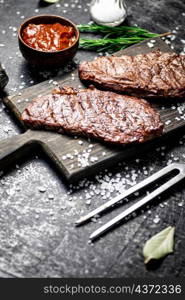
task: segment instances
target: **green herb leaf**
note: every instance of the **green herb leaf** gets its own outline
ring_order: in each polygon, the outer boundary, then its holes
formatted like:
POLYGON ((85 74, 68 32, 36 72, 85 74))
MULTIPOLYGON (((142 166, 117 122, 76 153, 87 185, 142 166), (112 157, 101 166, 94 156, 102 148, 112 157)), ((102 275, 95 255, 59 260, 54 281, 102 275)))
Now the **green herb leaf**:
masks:
POLYGON ((174 241, 174 237, 175 227, 170 226, 168 227, 152 237, 152 238, 149 239, 144 246, 143 251, 143 253, 145 260, 144 259, 145 264, 146 264, 153 259, 160 259, 164 257, 168 254, 173 252, 174 241))
POLYGON ((121 50, 133 44, 135 44, 148 39, 170 35, 172 34, 169 32, 161 34, 152 33, 145 29, 139 27, 133 26, 125 26, 111 27, 102 25, 92 24, 79 24, 78 29, 83 33, 93 33, 103 35, 103 37, 99 39, 95 39, 81 38, 80 41, 80 48, 88 50, 91 50, 99 52, 103 51, 107 51, 110 53, 121 50))
POLYGON ((48 3, 55 3, 59 1, 60 0, 41 0, 48 3))
MULTIPOLYGON (((93 50, 99 52, 103 51, 107 51, 110 53, 121 50, 129 46, 140 42, 145 40, 147 38, 138 36, 133 36, 131 37, 119 37, 111 39, 109 38, 95 39, 91 39, 81 38, 80 41, 80 48, 82 48, 88 50, 93 50)), ((154 34, 150 37, 155 37, 159 35, 154 34)))
POLYGON ((101 25, 93 24, 80 24, 79 23, 78 28, 80 31, 81 32, 90 33, 105 34, 111 36, 117 37, 121 36, 123 37, 139 35, 140 36, 151 37, 151 34, 153 37, 153 33, 151 33, 147 30, 140 27, 132 26, 123 26, 113 27, 101 25))

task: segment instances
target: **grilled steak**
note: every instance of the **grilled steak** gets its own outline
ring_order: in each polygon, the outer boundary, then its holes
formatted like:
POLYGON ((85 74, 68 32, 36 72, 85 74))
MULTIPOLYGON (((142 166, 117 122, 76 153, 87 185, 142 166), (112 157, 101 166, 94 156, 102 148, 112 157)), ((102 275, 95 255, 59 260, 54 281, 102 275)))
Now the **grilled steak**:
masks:
POLYGON ((143 142, 161 134, 163 129, 163 124, 160 120, 159 114, 151 107, 149 103, 144 100, 133 97, 121 95, 111 92, 102 91, 98 90, 93 87, 79 91, 69 87, 68 87, 54 89, 52 94, 40 97, 32 101, 24 111, 22 115, 22 120, 29 126, 37 128, 44 128, 54 130, 58 132, 79 135, 84 135, 90 137, 97 138, 107 142, 118 144, 126 144, 136 142, 143 142))
POLYGON ((98 85, 100 87, 110 90, 127 93, 127 94, 140 97, 179 97, 177 98, 185 97, 185 56, 172 53, 164 53, 158 50, 145 54, 141 54, 134 56, 130 56, 124 55, 120 57, 113 56, 101 57, 91 62, 84 62, 80 65, 79 70, 80 78, 84 81, 98 85))

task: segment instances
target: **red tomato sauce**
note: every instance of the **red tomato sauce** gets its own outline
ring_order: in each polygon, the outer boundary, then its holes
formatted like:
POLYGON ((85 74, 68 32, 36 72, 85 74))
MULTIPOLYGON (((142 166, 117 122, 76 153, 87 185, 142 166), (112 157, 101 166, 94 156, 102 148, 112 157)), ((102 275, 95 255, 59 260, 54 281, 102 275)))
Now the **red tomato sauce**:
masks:
POLYGON ((72 26, 65 26, 58 23, 54 23, 56 24, 40 24, 38 25, 34 24, 30 24, 23 30, 22 37, 25 43, 31 47, 37 50, 44 51, 52 51, 50 52, 59 51, 69 47, 76 41, 76 37, 75 30, 72 26))

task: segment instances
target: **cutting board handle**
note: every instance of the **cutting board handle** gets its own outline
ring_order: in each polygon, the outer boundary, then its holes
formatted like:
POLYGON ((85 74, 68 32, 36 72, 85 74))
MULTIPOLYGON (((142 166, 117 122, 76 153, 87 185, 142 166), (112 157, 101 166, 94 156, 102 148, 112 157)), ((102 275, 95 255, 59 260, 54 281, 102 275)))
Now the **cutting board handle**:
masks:
POLYGON ((29 130, 23 134, 17 135, 10 138, 6 139, 0 141, 0 167, 3 167, 14 162, 19 158, 21 157, 23 153, 26 149, 30 148, 30 144, 34 144, 34 142, 31 131, 29 130))
POLYGON ((42 138, 42 142, 38 143, 42 146, 43 151, 45 152, 55 165, 58 169, 58 170, 62 171, 62 172, 69 181, 70 177, 70 174, 66 168, 65 167, 63 163, 62 157, 63 155, 63 151, 62 153, 61 147, 58 147, 58 140, 56 139, 52 139, 47 143, 44 142, 42 138))

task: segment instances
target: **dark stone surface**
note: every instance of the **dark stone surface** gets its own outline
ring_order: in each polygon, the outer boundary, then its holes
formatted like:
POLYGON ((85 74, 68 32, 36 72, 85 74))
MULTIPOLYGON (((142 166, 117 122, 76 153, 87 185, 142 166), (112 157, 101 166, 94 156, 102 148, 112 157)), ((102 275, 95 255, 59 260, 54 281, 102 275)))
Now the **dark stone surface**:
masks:
MULTIPOLYGON (((74 227, 74 222, 81 215, 88 212, 119 192, 123 185, 123 189, 141 180, 172 161, 185 161, 185 137, 182 132, 177 137, 158 148, 137 158, 127 161, 115 166, 113 170, 106 171, 99 175, 74 187, 67 185, 41 152, 32 153, 1 174, 0 183, 0 229, 0 277, 120 277, 125 276, 144 277, 160 277, 185 275, 185 257, 184 252, 185 238, 184 229, 185 211, 184 206, 185 188, 183 182, 155 203, 158 204, 150 207, 137 217, 129 221, 93 244, 88 244, 88 237, 93 230, 125 208, 128 204, 123 205, 101 219, 97 223, 93 222, 78 229, 74 227), (175 254, 168 256, 155 270, 147 270, 143 264, 142 249, 143 245, 148 238, 169 225, 176 225, 175 254)), ((77 23, 85 23, 89 22, 88 5, 89 1, 81 0, 60 1, 57 5, 44 6, 33 0, 26 1, 20 0, 15 1, 7 0, 0 0, 0 60, 4 64, 10 79, 6 92, 11 94, 51 76, 52 74, 37 72, 31 69, 20 55, 17 42, 16 29, 24 18, 40 13, 53 13, 66 16, 77 23)), ((181 41, 184 37, 185 4, 183 0, 174 1, 162 0, 153 1, 149 0, 128 1, 129 9, 128 24, 137 24, 153 31, 162 32, 177 30, 177 38, 172 42, 176 51, 181 52, 184 46, 181 41)), ((19 133, 21 129, 1 102, 0 107, 0 139, 6 138, 19 133)), ((76 61, 93 57, 91 53, 79 51, 76 57, 76 61)), ((70 66, 64 70, 71 70, 70 66)))

